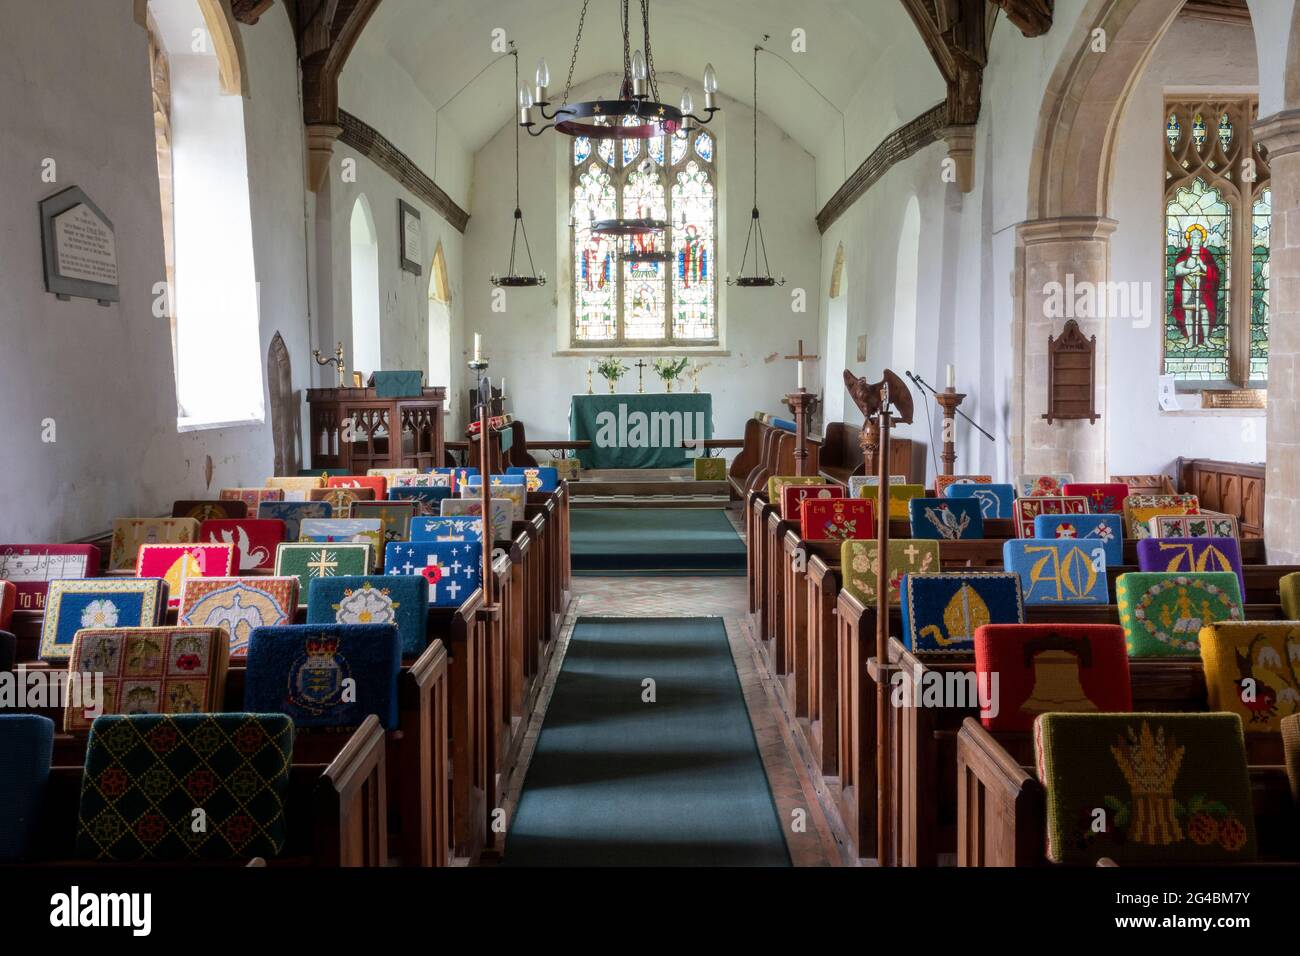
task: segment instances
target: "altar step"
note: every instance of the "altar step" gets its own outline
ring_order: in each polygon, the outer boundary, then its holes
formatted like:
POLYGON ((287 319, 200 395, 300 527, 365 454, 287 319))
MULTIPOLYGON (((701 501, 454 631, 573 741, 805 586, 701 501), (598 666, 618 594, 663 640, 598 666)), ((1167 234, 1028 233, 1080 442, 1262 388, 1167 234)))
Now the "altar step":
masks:
POLYGON ((674 508, 715 508, 727 505, 730 499, 729 485, 725 482, 711 481, 697 481, 686 478, 623 480, 594 480, 585 478, 570 484, 571 506, 577 508, 619 507, 674 508))

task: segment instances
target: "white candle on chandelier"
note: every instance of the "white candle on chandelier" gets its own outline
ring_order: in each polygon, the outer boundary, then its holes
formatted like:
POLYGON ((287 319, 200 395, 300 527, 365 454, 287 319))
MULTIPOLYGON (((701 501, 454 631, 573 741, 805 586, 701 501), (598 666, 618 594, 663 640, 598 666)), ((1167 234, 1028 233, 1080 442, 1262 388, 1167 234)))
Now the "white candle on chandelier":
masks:
POLYGON ((948 389, 955 389, 955 366, 952 364, 948 364, 946 368, 946 385, 948 389))

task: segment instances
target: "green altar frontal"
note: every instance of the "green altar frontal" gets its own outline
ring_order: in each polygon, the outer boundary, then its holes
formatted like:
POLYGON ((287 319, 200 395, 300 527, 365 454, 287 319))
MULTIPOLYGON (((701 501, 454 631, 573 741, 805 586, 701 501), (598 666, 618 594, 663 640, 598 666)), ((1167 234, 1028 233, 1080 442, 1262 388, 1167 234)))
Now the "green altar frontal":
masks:
POLYGON ((570 416, 570 437, 576 440, 591 440, 592 448, 577 452, 583 469, 648 469, 691 468, 694 459, 705 453, 681 447, 681 442, 712 438, 712 399, 709 393, 644 393, 638 394, 576 395, 572 397, 570 416))

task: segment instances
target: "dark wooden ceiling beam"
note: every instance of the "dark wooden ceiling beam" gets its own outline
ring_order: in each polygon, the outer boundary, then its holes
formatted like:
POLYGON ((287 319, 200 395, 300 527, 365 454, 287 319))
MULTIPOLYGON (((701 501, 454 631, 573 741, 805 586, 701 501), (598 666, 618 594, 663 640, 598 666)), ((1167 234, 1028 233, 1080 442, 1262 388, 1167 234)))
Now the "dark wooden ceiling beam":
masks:
POLYGON ((291 16, 296 27, 302 72, 303 106, 310 160, 310 181, 313 191, 319 190, 328 171, 334 143, 342 133, 338 99, 338 82, 344 66, 367 24, 379 6, 380 0, 297 0, 291 3, 291 16))
POLYGON ((238 22, 248 25, 255 25, 263 14, 274 5, 274 0, 232 0, 232 13, 238 22))
POLYGON ((1022 31, 1023 35, 1030 38, 1042 36, 1048 32, 1052 26, 1054 13, 1054 0, 990 0, 1000 8, 1012 24, 1022 31))
POLYGON ((946 85, 945 128, 943 135, 956 168, 956 179, 963 192, 973 189, 974 128, 980 115, 983 72, 987 64, 989 38, 993 15, 987 7, 990 2, 996 5, 1023 34, 1030 37, 1041 36, 1049 30, 1052 22, 1054 0, 901 0, 946 85))

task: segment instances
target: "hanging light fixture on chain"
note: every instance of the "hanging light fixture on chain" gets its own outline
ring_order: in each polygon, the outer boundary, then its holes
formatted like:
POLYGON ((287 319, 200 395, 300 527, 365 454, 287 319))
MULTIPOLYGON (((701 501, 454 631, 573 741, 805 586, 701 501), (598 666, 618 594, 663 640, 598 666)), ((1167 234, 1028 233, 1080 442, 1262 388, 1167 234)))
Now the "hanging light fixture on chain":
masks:
MULTIPOLYGON (((515 197, 514 220, 510 256, 507 274, 503 276, 494 273, 491 277, 492 284, 499 288, 533 288, 545 285, 547 280, 545 274, 536 271, 526 231, 520 200, 520 143, 519 126, 515 130, 515 197), (516 273, 516 257, 518 241, 522 234, 524 249, 529 261, 529 272, 523 275, 516 273)), ((518 51, 512 48, 511 54, 515 59, 514 68, 515 84, 522 91, 526 90, 519 81, 518 51)))
POLYGON ((566 86, 560 104, 550 112, 549 88, 550 74, 545 58, 539 61, 533 90, 521 87, 519 91, 519 125, 535 137, 550 129, 575 137, 585 136, 595 140, 649 139, 708 124, 719 107, 715 104, 719 85, 712 64, 706 65, 703 77, 705 116, 694 115, 690 91, 685 91, 679 108, 660 102, 649 29, 649 0, 639 0, 642 19, 643 45, 641 50, 631 51, 629 0, 619 0, 623 47, 623 73, 617 97, 569 103, 573 78, 590 0, 583 0, 566 86), (551 123, 537 129, 536 113, 551 123))
POLYGON ((756 45, 754 49, 753 116, 753 202, 750 225, 741 262, 740 276, 733 280, 728 274, 726 284, 744 288, 767 288, 784 285, 786 281, 784 275, 779 279, 772 277, 762 229, 758 199, 758 54, 763 47, 756 45), (751 245, 754 250, 753 272, 747 275, 746 271, 751 245))

